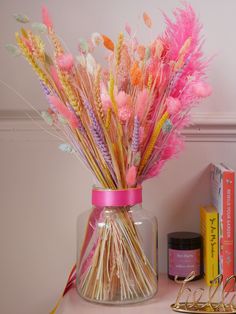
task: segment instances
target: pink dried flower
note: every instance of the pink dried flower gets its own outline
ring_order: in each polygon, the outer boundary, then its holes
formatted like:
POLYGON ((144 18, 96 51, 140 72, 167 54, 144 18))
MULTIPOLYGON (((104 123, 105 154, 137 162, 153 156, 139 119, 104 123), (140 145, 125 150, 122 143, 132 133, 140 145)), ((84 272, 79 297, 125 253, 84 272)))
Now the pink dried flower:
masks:
POLYGON ((145 54, 146 50, 145 46, 141 45, 139 45, 137 49, 137 53, 138 53, 140 59, 143 60, 145 58, 145 54))
POLYGON ((153 27, 152 26, 152 21, 149 15, 145 12, 143 14, 143 18, 145 25, 149 28, 153 27))
POLYGON ((146 108, 148 97, 148 93, 147 89, 143 89, 143 90, 139 92, 137 97, 136 104, 136 108, 138 117, 140 121, 141 121, 144 115, 146 108))
POLYGON ((131 41, 131 45, 134 51, 137 49, 138 45, 138 41, 136 37, 134 37, 131 41))
POLYGON ((129 36, 131 36, 131 28, 129 24, 127 23, 126 22, 125 29, 126 31, 129 36))
POLYGON ((116 100, 118 107, 122 107, 128 105, 130 101, 130 96, 125 93, 124 91, 120 91, 116 97, 116 100))
POLYGON ((126 176, 126 180, 128 187, 131 187, 135 185, 136 184, 137 174, 137 167, 135 166, 131 166, 128 170, 126 176))
POLYGON ((112 105, 110 97, 104 83, 101 83, 101 97, 103 108, 105 112, 110 108, 111 108, 112 105))
POLYGON ((63 88, 60 81, 55 67, 53 66, 50 67, 50 72, 54 82, 56 84, 57 88, 61 90, 63 88))
POLYGON ((123 106, 118 109, 118 113, 119 119, 122 120, 120 121, 124 123, 126 122, 130 119, 131 115, 131 110, 130 106, 123 106))
POLYGON ((140 127, 139 131, 139 135, 140 143, 142 143, 144 139, 145 135, 145 128, 144 127, 140 127))
POLYGON ((71 70, 74 64, 74 60, 72 54, 68 53, 67 54, 63 54, 57 57, 57 63, 60 69, 68 72, 71 70))
POLYGON ((48 30, 49 30, 53 28, 53 24, 51 19, 49 15, 47 7, 44 4, 42 7, 42 17, 43 23, 47 26, 48 30))
POLYGON ((77 128, 78 126, 78 120, 75 114, 66 107, 65 105, 57 96, 49 95, 48 98, 49 102, 51 103, 58 113, 59 113, 65 118, 68 120, 72 128, 77 128))

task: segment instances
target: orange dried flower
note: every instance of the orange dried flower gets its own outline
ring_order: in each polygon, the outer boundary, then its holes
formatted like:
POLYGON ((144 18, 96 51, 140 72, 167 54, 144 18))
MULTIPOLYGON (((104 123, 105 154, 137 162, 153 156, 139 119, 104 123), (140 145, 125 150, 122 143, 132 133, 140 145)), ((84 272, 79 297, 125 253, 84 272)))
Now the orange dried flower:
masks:
POLYGON ((105 35, 102 35, 103 41, 103 45, 108 49, 112 51, 114 51, 114 44, 110 38, 105 35))
POLYGON ((131 81, 132 85, 139 85, 141 83, 142 77, 142 72, 140 68, 139 67, 137 62, 135 62, 132 66, 130 72, 131 81))
POLYGON ((149 15, 145 12, 143 14, 143 18, 145 25, 149 28, 153 27, 152 26, 152 21, 149 15))
POLYGON ((137 49, 137 52, 141 60, 143 60, 144 59, 146 50, 144 46, 143 45, 139 45, 137 49))

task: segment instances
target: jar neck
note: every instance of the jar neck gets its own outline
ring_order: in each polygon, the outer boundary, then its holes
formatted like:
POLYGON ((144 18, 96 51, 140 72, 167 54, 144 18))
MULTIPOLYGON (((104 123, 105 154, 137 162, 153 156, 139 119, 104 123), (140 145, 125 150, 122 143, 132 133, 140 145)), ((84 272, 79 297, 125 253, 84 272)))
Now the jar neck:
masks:
POLYGON ((136 188, 122 189, 115 190, 107 189, 103 189, 93 188, 92 193, 92 203, 94 206, 101 207, 117 207, 134 206, 134 205, 142 203, 142 187, 140 186, 136 188))

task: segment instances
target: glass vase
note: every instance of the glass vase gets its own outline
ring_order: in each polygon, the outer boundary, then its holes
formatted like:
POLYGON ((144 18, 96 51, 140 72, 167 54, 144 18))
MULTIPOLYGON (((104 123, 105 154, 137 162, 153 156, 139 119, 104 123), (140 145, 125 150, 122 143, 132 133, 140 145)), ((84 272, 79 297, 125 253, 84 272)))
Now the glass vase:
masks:
POLYGON ((77 267, 76 271, 77 275, 76 282, 77 291, 81 297, 89 301, 98 303, 118 305, 135 303, 147 300, 155 295, 157 291, 157 220, 152 214, 142 208, 142 189, 140 187, 134 189, 118 190, 92 189, 92 209, 84 213, 78 217, 77 230, 77 267))

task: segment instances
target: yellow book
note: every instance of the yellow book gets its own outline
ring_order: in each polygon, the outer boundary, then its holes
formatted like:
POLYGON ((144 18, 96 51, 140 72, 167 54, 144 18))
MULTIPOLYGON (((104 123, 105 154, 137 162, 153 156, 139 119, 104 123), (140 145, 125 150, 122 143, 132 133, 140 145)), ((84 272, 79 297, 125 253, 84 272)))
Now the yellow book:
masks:
POLYGON ((203 240, 203 251, 204 273, 204 277, 207 284, 209 286, 211 281, 219 274, 219 265, 218 260, 219 252, 218 219, 218 213, 216 209, 212 206, 207 206, 200 209, 200 223, 201 233, 203 240))

